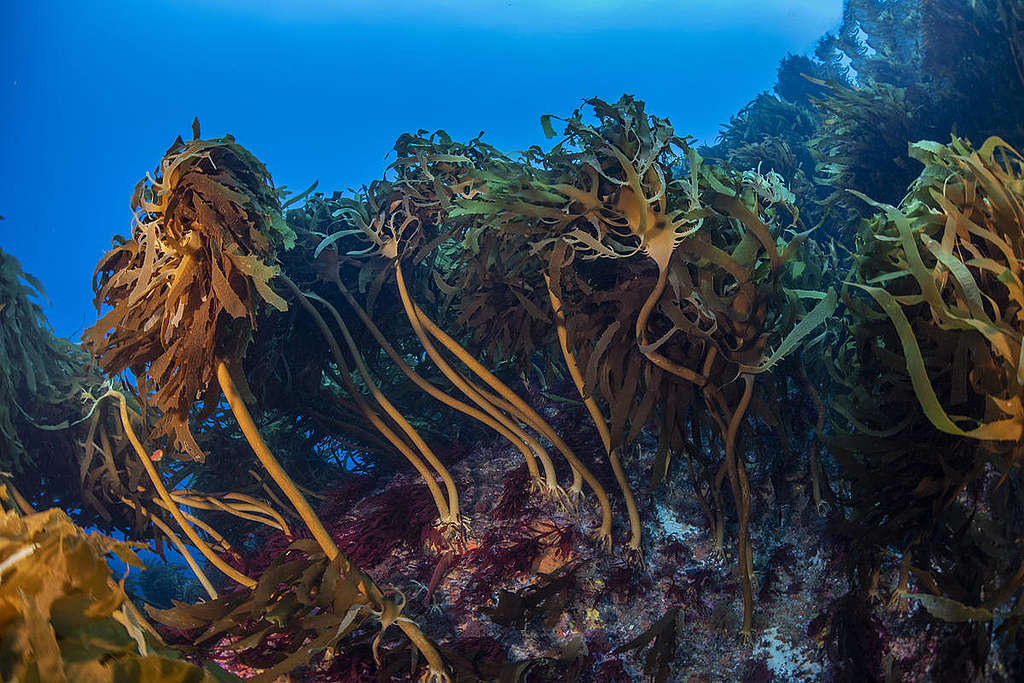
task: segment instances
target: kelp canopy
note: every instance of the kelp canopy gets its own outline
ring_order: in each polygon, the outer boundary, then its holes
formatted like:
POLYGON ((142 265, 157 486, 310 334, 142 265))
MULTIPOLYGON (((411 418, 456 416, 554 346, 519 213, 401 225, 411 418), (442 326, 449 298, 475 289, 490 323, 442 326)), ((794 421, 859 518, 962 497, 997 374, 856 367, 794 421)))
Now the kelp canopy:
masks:
MULTIPOLYGON (((133 400, 114 387, 91 400, 105 406, 112 397, 121 418, 93 405, 86 448, 104 454, 100 472, 108 500, 118 499, 183 551, 213 601, 198 611, 155 613, 160 621, 182 629, 221 619, 217 632, 267 636, 285 624, 275 615, 283 609, 314 646, 283 658, 271 671, 288 670, 361 628, 368 617, 399 626, 426 657, 434 677, 446 677, 435 648, 392 600, 342 554, 265 443, 245 403, 258 408, 244 375, 246 353, 263 323, 294 310, 272 286, 282 280, 333 350, 321 372, 341 411, 337 423, 346 438, 364 439, 365 426, 346 434, 344 419, 357 414, 418 471, 437 505, 439 541, 459 552, 474 533, 462 521, 454 480, 416 428, 383 393, 339 309, 356 316, 401 373, 431 396, 498 432, 520 450, 532 472, 532 488, 573 511, 586 483, 601 508, 597 538, 611 548, 613 515, 610 496, 593 469, 610 467, 627 508, 630 558, 641 560, 643 540, 639 513, 620 453, 648 424, 661 433, 653 484, 665 478, 671 454, 690 439, 685 427, 692 424, 722 442, 722 458, 698 458, 703 502, 720 548, 728 521, 720 490, 727 476, 736 510, 747 636, 751 633, 754 585, 749 525, 749 483, 737 443, 759 374, 777 366, 835 307, 835 294, 789 291, 781 282, 803 241, 791 196, 777 175, 737 174, 707 165, 666 121, 646 114, 642 103, 626 96, 615 105, 592 99, 593 123, 579 110, 566 120, 565 137, 549 154, 534 148, 515 161, 476 140, 462 146, 445 136, 400 138, 395 180, 375 183, 354 200, 327 200, 328 226, 297 219, 294 232, 281 217, 281 202, 261 164, 229 138, 175 141, 154 176, 137 187, 133 200, 137 213, 130 239, 119 238, 97 268, 96 302, 112 307, 87 334, 88 346, 108 374, 130 369, 136 380, 133 400), (236 493, 209 495, 185 487, 184 482, 204 455, 189 423, 202 424, 217 411, 219 388, 262 465, 291 506, 266 489, 269 500, 236 493), (232 566, 234 544, 191 510, 216 509, 291 534, 282 513, 298 514, 316 541, 292 544, 274 580, 307 585, 314 569, 322 575, 323 597, 306 605, 232 566), (510 368, 529 369, 539 356, 547 383, 570 377, 602 439, 608 463, 586 462, 512 386, 519 383, 510 368), (216 569, 254 593, 251 603, 221 596, 172 528, 176 526, 216 569), (320 294, 304 291, 281 271, 277 256, 296 246, 312 257, 294 269, 295 279, 327 281, 320 294), (409 366, 409 341, 414 338, 436 367, 430 382, 409 366), (385 336, 399 307, 408 324, 403 339, 385 336), (354 293, 341 279, 342 262, 359 263, 354 293), (566 462, 573 482, 564 485, 548 449, 553 447, 566 462), (287 569, 296 553, 310 558, 299 574, 287 569), (512 336, 507 320, 531 321, 512 336), (360 300, 372 280, 375 300, 360 300), (821 300, 809 313, 800 299, 821 300), (328 319, 346 342, 343 351, 328 319)), ((86 453, 81 469, 89 472, 93 456, 86 453)), ((321 216, 322 199, 309 204, 321 216)))
POLYGON ((187 416, 198 394, 206 404, 213 383, 216 357, 236 362, 244 357, 261 303, 285 311, 287 304, 267 283, 278 271, 265 261, 279 244, 295 238, 284 223, 265 167, 230 138, 186 145, 179 138, 165 155, 153 178, 140 181, 132 197, 132 209, 137 212, 133 234, 105 256, 97 266, 96 305, 111 304, 111 309, 86 334, 87 343, 103 370, 113 375, 129 368, 139 379, 151 381, 155 395, 147 402, 162 413, 154 435, 173 434, 177 448, 198 460, 203 456, 187 426, 187 416))
MULTIPOLYGON (((427 351, 453 384, 537 455, 544 469, 542 490, 561 490, 545 452, 514 423, 521 420, 549 439, 568 460, 574 477, 569 493, 578 495, 585 479, 604 509, 598 536, 611 542, 608 494, 562 439, 472 358, 508 362, 525 372, 542 355, 548 383, 558 374, 570 376, 600 434, 630 517, 630 551, 640 553, 642 525, 618 455, 653 420, 660 440, 652 484, 664 479, 671 452, 683 449, 690 423, 706 423, 724 441, 725 461, 702 463, 718 488, 727 474, 740 510, 741 554, 750 554, 745 536, 746 474, 735 453, 735 436, 751 398, 754 376, 773 367, 826 318, 835 303, 834 294, 803 292, 821 303, 810 314, 797 294, 783 288, 781 278, 806 235, 798 233, 792 197, 777 175, 733 174, 708 165, 664 120, 646 114, 641 103, 627 96, 614 105, 590 99, 596 121, 589 123, 580 109, 566 120, 565 137, 549 154, 533 147, 515 161, 477 140, 462 145, 442 134, 400 138, 395 180, 369 186, 357 203, 339 199, 330 217, 342 223, 317 249, 316 256, 335 260, 339 251, 365 260, 357 280, 385 283, 392 263, 407 317, 427 351), (450 367, 433 344, 446 346, 499 395, 495 398, 450 367), (449 312, 453 328, 469 338, 468 351, 432 320, 449 312), (437 316, 428 316, 412 300, 431 301, 437 316), (411 287, 403 273, 418 264, 411 287), (726 387, 742 374, 746 383, 726 387)), ((714 483, 708 506, 721 544, 725 522, 714 483)), ((529 450, 523 450, 535 477, 541 476, 529 450)), ((550 116, 541 119, 550 137, 555 135, 550 116)), ((345 293, 331 262, 329 278, 345 293)))

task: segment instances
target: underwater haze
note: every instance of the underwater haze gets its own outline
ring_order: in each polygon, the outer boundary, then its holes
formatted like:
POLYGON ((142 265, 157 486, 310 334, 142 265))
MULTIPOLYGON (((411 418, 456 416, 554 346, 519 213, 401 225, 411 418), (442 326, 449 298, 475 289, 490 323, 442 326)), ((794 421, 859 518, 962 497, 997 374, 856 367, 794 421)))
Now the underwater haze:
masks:
POLYGON ((131 230, 130 191, 159 155, 198 116, 207 135, 232 134, 271 166, 275 183, 298 191, 318 179, 321 188, 346 189, 382 176, 394 141, 402 132, 441 129, 467 140, 483 130, 487 142, 509 150, 544 142, 538 116, 569 111, 587 97, 614 99, 626 91, 642 98, 683 133, 711 142, 723 122, 756 93, 771 87, 779 59, 790 52, 807 52, 822 33, 838 25, 840 0, 683 0, 573 0, 394 1, 330 0, 270 1, 219 0, 54 2, 5 2, 1 10, 0 79, 3 152, 0 156, 0 229, 4 247, 45 283, 53 305, 45 311, 58 334, 76 337, 96 318, 88 288, 96 260, 109 246, 110 236, 131 230))

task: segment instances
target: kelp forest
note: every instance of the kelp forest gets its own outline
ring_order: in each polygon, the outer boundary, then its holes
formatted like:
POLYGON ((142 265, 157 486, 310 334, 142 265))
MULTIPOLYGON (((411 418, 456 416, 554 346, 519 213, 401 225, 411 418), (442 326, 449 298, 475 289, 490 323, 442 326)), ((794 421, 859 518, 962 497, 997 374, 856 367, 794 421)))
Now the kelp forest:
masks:
POLYGON ((1024 476, 1024 112, 1024 7, 1012 0, 847 0, 840 30, 821 39, 813 55, 784 58, 775 85, 734 115, 711 147, 685 135, 685 112, 651 112, 638 96, 584 100, 576 111, 537 114, 548 144, 513 153, 432 130, 401 134, 379 175, 354 192, 275 187, 265 160, 229 135, 205 137, 198 118, 133 189, 133 218, 97 264, 91 285, 98 318, 79 343, 55 336, 42 313, 45 286, 0 251, 0 680, 25 682, 92 681, 1012 681, 1024 676, 1024 476))

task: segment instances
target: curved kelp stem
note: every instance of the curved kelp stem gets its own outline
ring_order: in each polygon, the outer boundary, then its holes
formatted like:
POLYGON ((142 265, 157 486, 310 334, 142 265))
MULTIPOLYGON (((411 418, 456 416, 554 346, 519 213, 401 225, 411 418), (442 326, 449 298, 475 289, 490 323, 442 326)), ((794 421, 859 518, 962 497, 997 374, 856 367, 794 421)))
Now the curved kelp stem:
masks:
POLYGON ((805 389, 811 398, 815 408, 817 417, 814 426, 814 432, 808 446, 808 464, 812 480, 812 495, 816 510, 820 516, 825 516, 828 508, 822 496, 822 473, 820 461, 818 454, 818 441, 824 438, 825 413, 823 403, 819 393, 808 376, 805 366, 801 362, 799 366, 805 389))
POLYGON ((597 536, 610 547, 611 519, 610 501, 602 485, 575 455, 564 441, 538 414, 488 370, 471 356, 452 338, 428 318, 415 304, 413 310, 427 331, 453 353, 475 373, 512 404, 515 410, 523 417, 527 424, 535 428, 558 448, 575 472, 579 474, 595 493, 599 500, 602 511, 602 523, 597 536))
POLYGON ((658 367, 700 387, 704 386, 707 382, 707 377, 675 362, 657 352, 655 344, 649 344, 647 338, 647 325, 649 318, 662 294, 667 283, 668 267, 663 267, 659 265, 659 274, 654 288, 643 304, 638 315, 635 328, 635 333, 640 351, 658 367))
POLYGON ((447 522, 450 517, 449 507, 443 493, 437 483, 432 472, 419 456, 415 454, 405 441, 392 431, 362 397, 350 378, 350 371, 333 334, 321 315, 293 281, 286 277, 280 277, 289 287, 303 307, 315 321, 332 351, 339 370, 339 375, 347 390, 363 415, 414 467, 424 480, 432 496, 442 522, 447 522))
POLYGON ((217 379, 243 433, 261 463, 294 507, 329 560, 339 562, 341 575, 348 576, 355 572, 360 588, 381 615, 394 615, 392 619, 427 659, 433 680, 449 681, 437 650, 410 619, 398 616, 400 608, 385 597, 380 588, 360 569, 353 564, 342 554, 305 498, 266 445, 258 431, 234 384, 229 370, 222 359, 216 362, 217 379))
POLYGON ((448 363, 436 348, 415 311, 415 307, 407 291, 400 265, 396 263, 396 276, 399 284, 398 289, 408 319, 422 346, 447 379, 482 409, 490 414, 507 429, 529 446, 541 461, 545 471, 544 485, 547 491, 559 497, 561 489, 558 484, 553 464, 546 450, 531 436, 503 414, 493 401, 489 400, 485 392, 472 384, 448 363))
POLYGON ((187 521, 181 511, 175 504, 131 425, 126 400, 123 393, 111 390, 107 395, 118 399, 122 424, 131 444, 166 508, 195 547, 219 570, 236 582, 249 588, 255 587, 256 581, 235 569, 218 556, 187 521))
MULTIPOLYGON (((148 518, 172 543, 183 557, 190 569, 197 578, 211 600, 215 600, 219 597, 215 589, 192 555, 188 548, 166 523, 157 516, 149 514, 148 518)), ((135 510, 136 504, 131 500, 122 496, 121 502, 135 510)))
POLYGON ((367 313, 335 274, 332 280, 346 300, 395 365, 416 385, 435 399, 476 420, 497 432, 516 447, 523 454, 532 481, 538 481, 540 476, 533 451, 495 416, 489 414, 451 396, 425 379, 409 366, 374 323, 367 313))
POLYGON ((313 535, 314 539, 326 554, 337 553, 337 547, 306 499, 289 476, 285 472, 262 438, 249 412, 239 394, 226 363, 219 359, 216 363, 217 378, 223 393, 246 439, 264 468, 282 491, 313 535))
POLYGON ((307 294, 307 298, 318 301, 328 309, 340 330, 353 357, 358 371, 371 394, 388 415, 394 420, 413 443, 423 457, 440 476, 446 488, 448 507, 448 518, 444 521, 448 524, 457 526, 461 524, 458 492, 451 474, 416 430, 393 404, 384 395, 374 381, 347 326, 334 306, 314 294, 307 294))
MULTIPOLYGON (((541 434, 545 434, 544 429, 548 424, 539 425, 534 422, 531 417, 497 394, 477 385, 471 385, 476 396, 475 400, 481 400, 499 416, 507 420, 513 429, 517 430, 535 451, 548 458, 545 464, 546 472, 550 471, 553 477, 553 469, 546 449, 541 448, 536 440, 528 436, 528 432, 518 424, 525 425, 541 434)), ((555 487, 556 498, 560 499, 564 496, 571 507, 582 493, 583 480, 579 472, 574 468, 570 467, 573 479, 570 489, 566 491, 559 486, 555 487)))
POLYGON ((436 325, 421 309, 412 302, 405 285, 400 263, 396 262, 396 272, 399 289, 404 303, 407 302, 407 313, 411 323, 415 318, 436 339, 458 358, 473 372, 525 416, 529 418, 529 424, 540 431, 543 436, 552 442, 569 462, 570 466, 577 470, 598 498, 602 513, 602 523, 596 535, 603 544, 610 548, 611 538, 611 507, 607 494, 600 483, 594 476, 578 459, 568 446, 538 414, 443 330, 436 325))
POLYGON ((210 496, 201 495, 191 491, 179 491, 171 491, 172 500, 177 504, 193 508, 215 511, 222 511, 242 519, 257 522, 283 532, 287 537, 292 535, 287 525, 279 514, 265 506, 245 504, 229 504, 210 496))
MULTIPOLYGON (((209 524, 191 513, 186 511, 182 510, 182 515, 186 520, 206 533, 215 543, 215 547, 221 552, 229 553, 237 557, 238 554, 227 540, 209 524)), ((157 497, 151 498, 153 504, 166 510, 170 511, 164 501, 157 497)))
POLYGON ((561 301, 552 288, 550 278, 545 275, 548 291, 555 317, 558 338, 565 362, 571 377, 598 431, 615 476, 624 497, 630 522, 631 536, 628 546, 629 551, 637 557, 641 557, 641 549, 642 535, 640 519, 635 500, 619 458, 618 449, 611 446, 611 436, 608 425, 593 396, 587 393, 583 377, 574 354, 569 348, 565 312, 561 301))
POLYGON ((744 391, 739 404, 733 414, 728 426, 725 443, 727 464, 734 497, 736 501, 738 517, 738 558, 741 582, 743 590, 744 612, 743 624, 740 632, 742 637, 749 641, 752 637, 753 591, 752 553, 749 532, 750 497, 749 485, 743 460, 736 452, 736 441, 738 433, 752 396, 754 382, 752 374, 743 374, 744 391))
POLYGON ((16 487, 13 482, 8 479, 3 482, 15 504, 22 514, 27 516, 36 512, 34 508, 28 502, 16 487))

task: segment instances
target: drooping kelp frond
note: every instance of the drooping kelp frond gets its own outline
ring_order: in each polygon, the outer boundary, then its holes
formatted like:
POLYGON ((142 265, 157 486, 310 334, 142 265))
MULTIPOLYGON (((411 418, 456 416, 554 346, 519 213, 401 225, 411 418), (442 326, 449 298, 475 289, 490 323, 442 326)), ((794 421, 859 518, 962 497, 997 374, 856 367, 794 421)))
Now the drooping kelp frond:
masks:
POLYGON ((137 536, 144 535, 149 524, 138 505, 134 511, 122 507, 124 497, 138 503, 152 496, 142 469, 130 454, 130 447, 99 399, 113 384, 100 375, 82 350, 52 333, 38 305, 26 297, 32 292, 45 297, 40 284, 33 277, 21 274, 16 259, 0 252, 0 275, 3 279, 4 302, 0 302, 0 317, 4 323, 0 331, 0 410, 6 423, 0 424, 0 470, 31 505, 42 508, 55 504, 76 512, 80 523, 125 530, 131 528, 137 536))
POLYGON ((863 541, 862 547, 896 546, 904 554, 902 574, 893 599, 902 597, 911 571, 922 591, 933 594, 956 610, 943 612, 938 601, 923 602, 935 615, 959 621, 965 604, 994 611, 1017 591, 1024 577, 1024 555, 1008 540, 1020 535, 1021 510, 1017 495, 1024 414, 1022 403, 1022 357, 1024 294, 1020 262, 1024 247, 1024 159, 1000 139, 991 138, 977 150, 955 137, 949 146, 927 141, 911 146, 911 154, 926 166, 900 207, 870 202, 880 213, 861 225, 847 300, 852 321, 845 342, 837 348, 838 377, 849 390, 833 402, 838 429, 831 447, 850 483, 851 532, 863 541))
MULTIPOLYGON (((204 669, 177 659, 126 596, 122 584, 113 579, 105 558, 112 553, 133 568, 143 568, 131 545, 95 533, 87 534, 57 508, 20 517, 0 498, 0 568, 4 574, 0 587, 0 602, 4 607, 0 620, 0 632, 5 633, 0 645, 0 675, 4 680, 45 681, 59 682, 80 680, 143 683, 170 681, 193 681, 205 683, 239 680, 209 664, 204 669)), ((0 485, 0 497, 7 495, 0 485)))
POLYGON ((203 403, 216 399, 215 366, 217 357, 237 363, 245 354, 256 319, 264 305, 285 311, 287 304, 268 284, 279 271, 273 263, 275 248, 289 246, 294 236, 283 220, 269 174, 258 160, 229 137, 211 140, 177 141, 167 152, 155 174, 139 182, 132 201, 135 218, 131 237, 116 239, 114 248, 98 263, 95 284, 97 310, 108 304, 112 309, 86 332, 86 342, 105 372, 114 373, 127 369, 148 382, 154 393, 147 403, 162 413, 155 432, 172 436, 176 446, 198 460, 203 456, 188 427, 187 416, 198 395, 203 403))
POLYGON ((1024 334, 1020 315, 1024 302, 1019 255, 1024 247, 1024 196, 1019 191, 1024 175, 1024 160, 999 138, 990 138, 978 151, 956 138, 948 147, 927 141, 913 145, 910 153, 927 166, 900 209, 874 204, 884 212, 869 224, 871 232, 864 232, 857 267, 857 283, 869 293, 892 321, 898 334, 914 391, 927 417, 938 430, 961 437, 1015 443, 1021 439, 1024 419, 1020 388, 1024 378, 1020 347, 1024 334), (968 354, 952 364, 958 419, 951 418, 928 378, 928 365, 939 360, 931 354, 949 354, 944 360, 955 361, 954 351, 960 343, 968 344, 968 354), (964 412, 972 394, 988 400, 973 401, 973 409, 964 412), (918 338, 929 344, 923 351, 918 338))
MULTIPOLYGON (((475 249, 465 251, 463 274, 455 284, 458 292, 476 292, 480 280, 490 277, 514 278, 523 292, 519 305, 538 319, 550 317, 545 276, 567 310, 567 324, 587 377, 586 393, 620 372, 611 370, 647 357, 655 367, 642 363, 624 373, 634 377, 621 396, 604 395, 610 405, 636 409, 634 394, 641 395, 638 373, 645 368, 702 387, 708 380, 701 372, 706 352, 714 345, 723 384, 733 377, 741 365, 757 366, 769 341, 768 328, 793 323, 793 315, 780 313, 790 302, 777 287, 782 266, 795 255, 802 236, 787 247, 785 228, 795 220, 791 195, 774 174, 732 174, 708 165, 661 119, 646 120, 641 104, 626 97, 615 106, 593 101, 599 124, 588 125, 579 111, 566 124, 567 139, 542 160, 544 169, 498 184, 492 181, 472 197, 459 197, 455 212, 477 216, 475 249), (606 352, 620 357, 599 372, 599 361, 606 352), (672 147, 686 150, 685 167, 681 163, 672 147)), ((481 339, 512 338, 502 332, 506 322, 496 311, 517 310, 512 306, 461 318, 481 339)), ((505 353, 516 358, 549 341, 530 340, 529 344, 507 344, 505 353)), ((629 420, 638 431, 651 413, 629 420)), ((612 441, 621 445, 624 434, 617 431, 612 441)), ((611 420, 625 428, 624 414, 611 420)), ((664 401, 652 400, 646 410, 664 401)), ((663 396, 673 392, 666 383, 663 396)))

